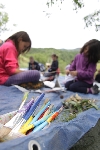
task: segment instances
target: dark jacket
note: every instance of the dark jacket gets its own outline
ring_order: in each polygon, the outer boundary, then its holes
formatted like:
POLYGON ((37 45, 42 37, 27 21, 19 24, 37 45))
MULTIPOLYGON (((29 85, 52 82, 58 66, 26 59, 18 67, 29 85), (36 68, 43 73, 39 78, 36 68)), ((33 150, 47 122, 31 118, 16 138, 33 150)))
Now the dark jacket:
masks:
POLYGON ((49 72, 56 71, 58 68, 58 61, 56 60, 54 61, 53 61, 49 70, 48 69, 49 72))
POLYGON ((40 67, 38 63, 34 61, 34 63, 29 63, 29 70, 40 70, 40 67))

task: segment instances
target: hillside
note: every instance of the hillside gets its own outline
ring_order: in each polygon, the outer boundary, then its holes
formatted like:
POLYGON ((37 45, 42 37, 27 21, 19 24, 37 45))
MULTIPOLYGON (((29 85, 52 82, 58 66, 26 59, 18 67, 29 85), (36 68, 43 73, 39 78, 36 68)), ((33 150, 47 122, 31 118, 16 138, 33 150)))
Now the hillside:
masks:
POLYGON ((20 56, 19 61, 20 67, 22 68, 26 68, 28 67, 29 57, 32 56, 33 56, 36 61, 44 64, 45 66, 46 62, 51 62, 51 54, 56 53, 54 54, 58 55, 59 59, 58 57, 59 63, 59 67, 62 73, 63 71, 64 73, 65 66, 71 62, 71 60, 73 60, 75 56, 79 51, 79 49, 75 50, 77 49, 73 50, 67 50, 63 49, 63 50, 51 48, 32 48, 29 52, 25 54, 20 56))

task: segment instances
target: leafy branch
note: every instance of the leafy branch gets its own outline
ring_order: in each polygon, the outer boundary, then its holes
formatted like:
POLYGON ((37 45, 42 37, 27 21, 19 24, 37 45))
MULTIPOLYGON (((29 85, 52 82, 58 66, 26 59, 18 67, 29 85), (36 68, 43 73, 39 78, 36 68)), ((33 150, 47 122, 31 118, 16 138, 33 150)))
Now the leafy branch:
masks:
POLYGON ((2 10, 6 7, 2 4, 0 4, 0 33, 4 31, 5 31, 9 30, 6 28, 6 25, 9 20, 8 14, 2 10))
MULTIPOLYGON (((95 30, 97 31, 100 30, 100 10, 98 10, 94 12, 93 13, 86 16, 84 18, 85 23, 86 27, 88 27, 94 25, 95 26, 95 30)), ((78 9, 80 9, 84 7, 84 3, 83 0, 72 0, 74 7, 74 9, 77 13, 78 9)), ((57 3, 61 4, 65 1, 63 0, 47 0, 47 3, 46 3, 48 7, 49 7, 57 3)))
POLYGON ((75 9, 73 10, 77 10, 78 8, 82 9, 80 8, 84 7, 84 5, 83 0, 73 0, 73 2, 75 9))
MULTIPOLYGON (((77 10, 79 8, 85 7, 84 6, 83 0, 74 0, 71 2, 73 2, 75 9, 73 10, 77 10)), ((46 3, 48 7, 54 5, 52 4, 56 4, 58 2, 59 4, 59 1, 61 5, 64 1, 65 0, 47 0, 47 3, 46 3)))
POLYGON ((87 15, 89 16, 84 17, 84 20, 87 28, 88 27, 94 25, 95 26, 95 30, 98 31, 100 28, 100 23, 99 25, 100 21, 100 10, 97 11, 94 12, 94 13, 87 15))

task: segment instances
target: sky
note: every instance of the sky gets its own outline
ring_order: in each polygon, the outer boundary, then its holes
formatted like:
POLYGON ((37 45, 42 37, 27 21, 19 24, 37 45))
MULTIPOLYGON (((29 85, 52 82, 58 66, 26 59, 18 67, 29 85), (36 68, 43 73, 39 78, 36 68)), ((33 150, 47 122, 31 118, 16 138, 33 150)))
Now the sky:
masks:
POLYGON ((84 0, 85 4, 85 8, 79 9, 77 13, 74 9, 74 4, 73 6, 72 0, 64 0, 64 1, 60 6, 59 3, 60 0, 58 0, 58 3, 49 8, 48 8, 46 4, 47 0, 0 0, 0 4, 1 3, 5 5, 5 7, 4 11, 8 13, 9 18, 9 22, 7 26, 10 30, 3 33, 2 33, 0 38, 4 40, 13 34, 19 31, 26 31, 29 35, 32 41, 32 47, 37 48, 55 48, 62 49, 62 48, 66 49, 70 49, 79 48, 83 46, 85 42, 86 42, 92 39, 96 39, 100 40, 100 31, 96 32, 94 26, 87 28, 85 28, 85 24, 83 18, 87 15, 99 9, 100 1, 100 0, 91 0, 90 4, 90 0, 84 0), (13 24, 16 24, 16 27, 13 27, 13 24))

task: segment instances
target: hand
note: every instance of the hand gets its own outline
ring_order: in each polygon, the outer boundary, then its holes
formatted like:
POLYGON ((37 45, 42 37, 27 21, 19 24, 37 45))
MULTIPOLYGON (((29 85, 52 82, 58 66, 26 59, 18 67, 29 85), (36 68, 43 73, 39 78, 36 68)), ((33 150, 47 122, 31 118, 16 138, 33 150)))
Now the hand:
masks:
POLYGON ((32 70, 36 69, 35 68, 35 65, 32 65, 32 70))
POLYGON ((24 71, 19 69, 18 67, 13 74, 17 74, 21 72, 25 72, 24 71))
POLYGON ((66 75, 69 75, 69 70, 67 70, 65 71, 66 75))
POLYGON ((77 76, 77 71, 70 71, 69 73, 73 76, 77 76))

